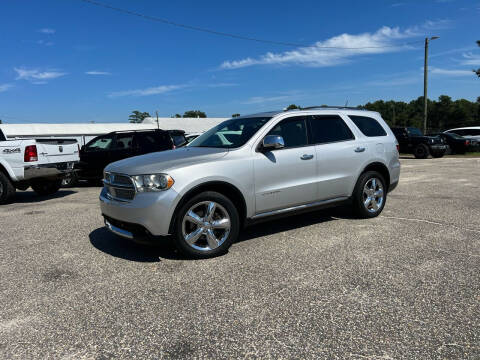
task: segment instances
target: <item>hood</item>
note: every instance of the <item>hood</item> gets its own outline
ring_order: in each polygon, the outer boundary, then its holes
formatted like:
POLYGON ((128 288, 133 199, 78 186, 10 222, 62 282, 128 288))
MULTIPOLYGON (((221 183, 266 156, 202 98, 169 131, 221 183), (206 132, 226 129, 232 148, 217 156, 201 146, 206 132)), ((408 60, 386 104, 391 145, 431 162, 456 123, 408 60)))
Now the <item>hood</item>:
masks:
POLYGON ((158 152, 132 157, 109 164, 105 169, 107 171, 132 175, 146 174, 164 172, 178 167, 187 166, 204 162, 215 160, 224 156, 228 153, 227 149, 199 147, 183 147, 183 148, 158 152))

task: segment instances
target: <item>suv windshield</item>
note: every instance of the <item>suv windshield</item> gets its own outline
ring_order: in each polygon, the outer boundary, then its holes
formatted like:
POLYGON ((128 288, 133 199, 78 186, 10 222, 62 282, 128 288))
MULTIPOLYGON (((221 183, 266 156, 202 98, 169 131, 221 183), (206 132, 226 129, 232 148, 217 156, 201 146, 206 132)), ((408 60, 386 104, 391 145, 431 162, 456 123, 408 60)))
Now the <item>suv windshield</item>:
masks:
POLYGON ((242 146, 264 125, 272 118, 270 117, 253 117, 249 118, 234 118, 221 123, 203 134, 191 142, 186 146, 193 147, 204 147, 227 148, 236 148, 242 146))

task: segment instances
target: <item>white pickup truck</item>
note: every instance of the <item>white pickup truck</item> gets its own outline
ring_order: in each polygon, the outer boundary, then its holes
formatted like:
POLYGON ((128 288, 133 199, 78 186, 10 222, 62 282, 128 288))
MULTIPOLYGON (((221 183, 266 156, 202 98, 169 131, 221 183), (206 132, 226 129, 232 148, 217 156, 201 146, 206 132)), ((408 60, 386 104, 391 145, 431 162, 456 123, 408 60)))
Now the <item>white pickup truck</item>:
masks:
POLYGON ((79 146, 76 140, 72 139, 11 139, 7 140, 0 128, 0 204, 4 204, 9 202, 13 199, 16 189, 25 190, 30 187, 39 195, 48 195, 57 192, 61 186, 62 178, 72 171, 75 163, 79 161, 79 146))

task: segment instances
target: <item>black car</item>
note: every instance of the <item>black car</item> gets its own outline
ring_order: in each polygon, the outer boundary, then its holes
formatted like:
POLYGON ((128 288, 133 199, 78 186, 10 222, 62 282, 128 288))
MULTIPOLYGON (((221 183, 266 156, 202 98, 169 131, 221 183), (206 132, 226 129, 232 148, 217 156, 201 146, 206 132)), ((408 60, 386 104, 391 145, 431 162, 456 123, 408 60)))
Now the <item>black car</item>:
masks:
POLYGON ((431 155, 435 158, 443 157, 447 149, 447 147, 442 138, 438 136, 424 136, 420 129, 413 127, 395 127, 391 129, 399 142, 400 152, 413 154, 418 159, 424 159, 431 155))
POLYGON ((475 151, 477 144, 476 139, 472 139, 461 136, 454 133, 440 133, 436 134, 432 134, 431 136, 440 136, 449 147, 452 154, 464 154, 470 151, 475 151))
POLYGON ((178 147, 184 146, 187 142, 184 131, 180 130, 163 130, 119 131, 96 137, 81 148, 80 153, 80 161, 76 166, 75 176, 64 182, 64 185, 72 186, 78 180, 88 180, 94 183, 99 183, 103 176, 103 169, 109 164, 113 162, 134 156, 155 152, 174 149, 178 147))

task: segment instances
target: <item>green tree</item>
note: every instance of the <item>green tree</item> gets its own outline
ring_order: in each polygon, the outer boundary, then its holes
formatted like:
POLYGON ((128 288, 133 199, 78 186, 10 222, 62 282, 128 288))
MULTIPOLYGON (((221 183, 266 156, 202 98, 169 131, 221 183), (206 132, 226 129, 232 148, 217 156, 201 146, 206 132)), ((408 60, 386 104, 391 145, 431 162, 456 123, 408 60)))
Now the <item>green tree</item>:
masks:
POLYGON ((132 113, 129 117, 129 122, 132 123, 141 123, 146 117, 150 117, 150 114, 147 112, 142 112, 135 110, 136 111, 132 111, 132 113))
POLYGON ((2 120, 0 118, 0 124, 2 124, 2 120))
POLYGON ((174 117, 177 118, 181 118, 182 116, 180 114, 176 113, 174 117))
POLYGON ((186 111, 183 116, 185 118, 205 118, 207 117, 206 113, 199 110, 189 110, 191 111, 186 111))
POLYGON ((233 113, 231 117, 233 118, 238 117, 241 115, 238 113, 235 113, 234 115, 233 113))
POLYGON ((295 104, 293 104, 289 105, 286 109, 286 110, 301 109, 301 107, 295 104))

